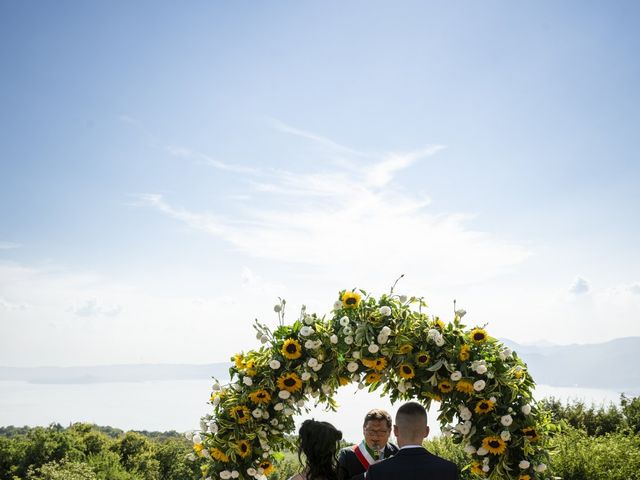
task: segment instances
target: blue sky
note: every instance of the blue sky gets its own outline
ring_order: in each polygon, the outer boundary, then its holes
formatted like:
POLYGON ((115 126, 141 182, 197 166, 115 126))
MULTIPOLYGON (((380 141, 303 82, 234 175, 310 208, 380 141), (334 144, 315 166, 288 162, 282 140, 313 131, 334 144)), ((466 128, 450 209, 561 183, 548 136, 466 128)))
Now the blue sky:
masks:
POLYGON ((338 290, 356 286, 382 294, 402 272, 401 290, 428 298, 432 313, 447 317, 453 298, 469 312, 469 323, 488 324, 492 334, 522 342, 593 342, 640 334, 639 167, 636 140, 639 124, 640 36, 636 29, 640 8, 636 2, 390 2, 223 2, 49 3, 5 2, 0 5, 0 145, 2 149, 0 208, 0 365, 80 365, 134 362, 208 362, 225 360, 233 351, 255 347, 251 326, 253 318, 275 323, 271 308, 278 296, 287 297, 293 311, 303 303, 319 313, 328 312, 338 290))

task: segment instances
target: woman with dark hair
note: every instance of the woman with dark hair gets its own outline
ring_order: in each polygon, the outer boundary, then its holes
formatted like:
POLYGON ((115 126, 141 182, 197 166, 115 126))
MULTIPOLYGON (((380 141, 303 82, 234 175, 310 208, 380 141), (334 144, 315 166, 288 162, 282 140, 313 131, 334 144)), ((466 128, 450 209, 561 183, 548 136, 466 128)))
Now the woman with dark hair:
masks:
POLYGON ((302 424, 299 430, 298 449, 298 456, 303 467, 303 471, 292 477, 288 480, 337 480, 337 453, 340 447, 340 442, 343 434, 328 422, 311 420, 305 420, 302 424))

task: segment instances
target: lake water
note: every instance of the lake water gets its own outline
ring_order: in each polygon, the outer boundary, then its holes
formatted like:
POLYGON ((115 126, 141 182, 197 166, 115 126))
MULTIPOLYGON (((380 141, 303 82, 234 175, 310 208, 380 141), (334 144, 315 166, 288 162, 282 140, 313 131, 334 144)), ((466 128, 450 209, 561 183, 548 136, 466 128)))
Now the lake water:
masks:
MULTIPOLYGON (((207 402, 210 392, 211 380, 183 380, 179 381, 158 381, 127 383, 71 384, 35 384, 13 381, 0 381, 0 426, 46 425, 55 422, 65 425, 75 422, 87 422, 115 427, 125 430, 185 431, 198 428, 200 417, 210 411, 207 402)), ((362 418, 368 409, 376 407, 386 409, 393 414, 395 409, 387 399, 381 398, 378 394, 358 391, 354 384, 341 388, 336 398, 341 408, 336 412, 326 412, 319 407, 300 418, 314 418, 329 421, 342 430, 345 438, 349 440, 358 440, 361 436, 362 418)), ((582 400, 589 404, 619 403, 620 392, 609 390, 563 387, 554 387, 539 385, 536 391, 536 398, 553 396, 562 400, 582 400)), ((437 411, 433 409, 428 413, 433 432, 437 434, 437 411)), ((626 395, 634 395, 633 391, 626 395)))

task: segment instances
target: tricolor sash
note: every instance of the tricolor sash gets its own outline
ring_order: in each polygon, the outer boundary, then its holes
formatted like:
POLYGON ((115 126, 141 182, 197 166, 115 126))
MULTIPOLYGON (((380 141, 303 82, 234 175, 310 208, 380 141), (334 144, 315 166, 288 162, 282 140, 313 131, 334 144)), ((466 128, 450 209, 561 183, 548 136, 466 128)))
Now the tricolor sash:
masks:
POLYGON ((361 444, 353 446, 353 450, 356 456, 366 471, 370 465, 376 463, 376 461, 371 455, 366 447, 364 439, 361 444))

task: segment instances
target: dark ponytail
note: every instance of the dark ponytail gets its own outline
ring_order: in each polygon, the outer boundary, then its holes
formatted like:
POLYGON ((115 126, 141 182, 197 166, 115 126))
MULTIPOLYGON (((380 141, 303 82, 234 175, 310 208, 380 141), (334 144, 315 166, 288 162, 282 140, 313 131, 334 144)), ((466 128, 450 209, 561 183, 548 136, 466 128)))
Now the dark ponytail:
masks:
POLYGON ((299 430, 299 444, 298 455, 300 462, 305 468, 307 480, 337 480, 337 455, 342 437, 341 431, 337 430, 334 426, 327 422, 311 420, 305 420, 302 424, 299 430), (301 454, 304 454, 304 462, 301 454))

